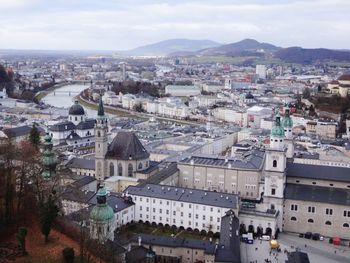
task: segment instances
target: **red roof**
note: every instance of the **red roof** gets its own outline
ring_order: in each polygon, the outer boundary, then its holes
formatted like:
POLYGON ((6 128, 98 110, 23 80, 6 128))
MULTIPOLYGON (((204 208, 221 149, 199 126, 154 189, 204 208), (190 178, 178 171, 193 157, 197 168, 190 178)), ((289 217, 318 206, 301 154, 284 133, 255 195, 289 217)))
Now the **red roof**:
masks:
POLYGON ((349 81, 350 81, 350 74, 345 74, 341 75, 338 79, 338 80, 349 81))

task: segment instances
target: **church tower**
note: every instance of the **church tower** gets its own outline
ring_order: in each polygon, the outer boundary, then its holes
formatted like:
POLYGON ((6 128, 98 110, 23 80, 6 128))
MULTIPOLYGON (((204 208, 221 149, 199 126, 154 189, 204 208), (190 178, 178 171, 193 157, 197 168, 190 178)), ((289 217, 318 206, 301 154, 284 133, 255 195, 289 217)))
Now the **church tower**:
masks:
POLYGON ((103 181, 107 173, 107 168, 105 162, 105 156, 107 152, 108 146, 108 127, 107 118, 104 113, 104 109, 102 100, 101 96, 100 99, 98 109, 98 115, 95 124, 95 175, 97 180, 99 181, 103 181))
POLYGON ((286 154, 287 158, 293 158, 294 154, 294 146, 292 129, 293 127, 293 122, 290 116, 290 111, 289 107, 286 107, 285 109, 285 113, 282 124, 283 124, 285 135, 285 144, 287 149, 287 153, 286 154))
POLYGON ((281 118, 278 112, 275 117, 275 122, 271 130, 270 141, 270 147, 266 151, 265 163, 264 178, 265 179, 264 186, 264 202, 267 206, 267 210, 268 209, 279 211, 278 226, 279 229, 282 230, 283 203, 284 197, 284 191, 286 180, 285 172, 286 168, 286 157, 284 141, 285 134, 284 129, 281 122, 281 118))
POLYGON ((107 204, 107 192, 104 186, 100 185, 100 186, 96 194, 97 203, 91 211, 90 216, 90 237, 93 239, 98 239, 101 243, 105 243, 109 239, 113 241, 114 239, 114 234, 115 226, 114 222, 115 217, 113 209, 107 204))

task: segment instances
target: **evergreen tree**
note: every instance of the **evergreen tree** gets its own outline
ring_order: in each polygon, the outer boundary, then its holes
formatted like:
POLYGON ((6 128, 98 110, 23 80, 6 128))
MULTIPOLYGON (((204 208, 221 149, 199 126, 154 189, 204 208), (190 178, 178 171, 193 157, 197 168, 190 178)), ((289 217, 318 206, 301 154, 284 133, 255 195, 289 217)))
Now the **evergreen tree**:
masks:
POLYGON ((47 201, 40 204, 40 217, 41 231, 45 238, 45 242, 48 242, 48 237, 50 233, 52 225, 54 221, 58 214, 59 210, 52 197, 52 195, 49 195, 49 197, 47 201))
POLYGON ((23 255, 26 255, 27 254, 26 249, 25 241, 27 233, 27 229, 25 227, 21 227, 18 229, 18 233, 16 234, 16 238, 18 241, 23 255))
POLYGON ((29 139, 32 145, 37 146, 39 146, 40 142, 40 133, 37 127, 36 128, 36 124, 33 124, 32 128, 30 132, 29 139))

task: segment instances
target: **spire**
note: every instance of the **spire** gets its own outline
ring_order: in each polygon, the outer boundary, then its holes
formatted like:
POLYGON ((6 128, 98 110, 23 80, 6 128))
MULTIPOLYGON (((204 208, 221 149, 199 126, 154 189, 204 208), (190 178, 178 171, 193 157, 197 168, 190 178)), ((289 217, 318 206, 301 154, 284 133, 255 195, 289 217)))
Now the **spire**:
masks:
POLYGON ((281 124, 281 118, 279 114, 279 112, 276 112, 275 118, 275 122, 271 130, 271 136, 276 137, 282 137, 282 139, 285 135, 284 129, 283 128, 281 124))
POLYGON ((44 148, 42 160, 43 170, 42 175, 45 179, 49 179, 55 176, 56 174, 56 167, 58 162, 57 158, 52 150, 53 147, 52 138, 49 134, 49 133, 48 129, 44 138, 44 148))
POLYGON ((102 100, 102 96, 100 96, 99 104, 98 109, 98 116, 104 116, 104 108, 102 100))
POLYGON ((293 126, 293 122, 290 116, 290 111, 289 107, 286 107, 285 110, 285 115, 283 119, 283 124, 284 128, 292 128, 293 126))

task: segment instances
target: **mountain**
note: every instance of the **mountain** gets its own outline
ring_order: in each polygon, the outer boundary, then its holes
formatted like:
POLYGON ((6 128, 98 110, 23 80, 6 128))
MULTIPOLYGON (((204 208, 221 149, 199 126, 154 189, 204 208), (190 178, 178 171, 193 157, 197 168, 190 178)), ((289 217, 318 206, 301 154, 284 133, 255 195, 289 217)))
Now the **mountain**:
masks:
POLYGON ((255 56, 261 56, 258 54, 262 54, 265 52, 274 52, 280 49, 280 48, 271 44, 267 43, 259 42, 253 39, 244 39, 244 40, 237 42, 206 49, 200 50, 198 53, 202 55, 226 55, 255 56))
POLYGON ((275 52, 274 56, 286 62, 291 63, 310 64, 316 62, 328 60, 350 62, 350 51, 340 50, 334 50, 321 48, 313 49, 307 49, 299 47, 291 47, 285 48, 279 50, 275 52))
POLYGON ((127 55, 167 55, 172 53, 181 52, 193 52, 204 49, 218 46, 222 44, 209 40, 202 40, 180 39, 172 39, 168 40, 161 41, 156 43, 135 48, 135 49, 130 50, 122 52, 127 55))

